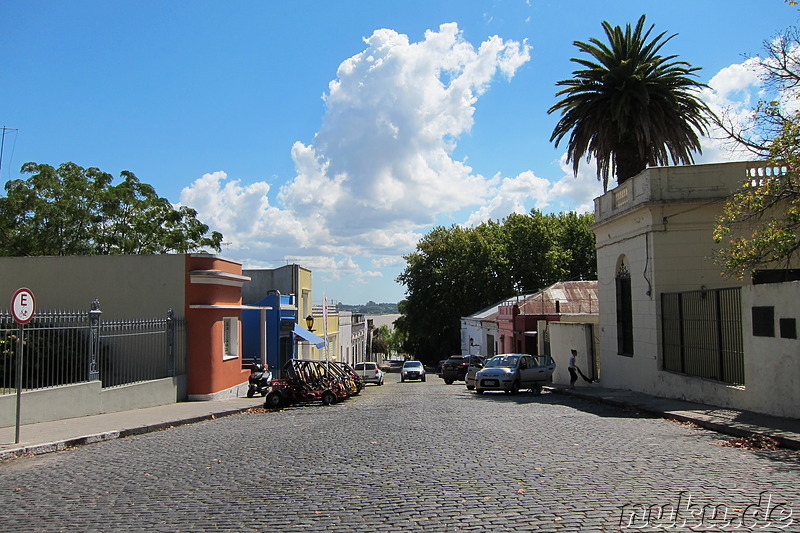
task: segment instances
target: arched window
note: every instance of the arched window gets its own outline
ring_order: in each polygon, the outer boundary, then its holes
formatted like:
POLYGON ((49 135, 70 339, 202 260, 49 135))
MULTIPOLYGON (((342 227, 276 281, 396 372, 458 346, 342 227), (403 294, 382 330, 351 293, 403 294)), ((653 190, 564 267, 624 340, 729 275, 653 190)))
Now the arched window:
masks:
POLYGON ((623 355, 632 356, 634 352, 633 349, 633 337, 631 279, 630 273, 625 263, 625 258, 623 255, 619 260, 615 281, 616 287, 616 307, 617 329, 618 354, 623 355))

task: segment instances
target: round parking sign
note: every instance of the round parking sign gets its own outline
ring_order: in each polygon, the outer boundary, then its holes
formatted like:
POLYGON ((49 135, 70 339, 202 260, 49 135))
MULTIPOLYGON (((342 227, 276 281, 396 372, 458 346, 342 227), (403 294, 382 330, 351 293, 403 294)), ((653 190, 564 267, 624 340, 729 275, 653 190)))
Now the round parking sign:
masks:
POLYGON ((32 292, 26 288, 20 288, 15 293, 11 302, 11 312, 15 321, 20 324, 27 324, 33 319, 35 312, 35 298, 32 292))

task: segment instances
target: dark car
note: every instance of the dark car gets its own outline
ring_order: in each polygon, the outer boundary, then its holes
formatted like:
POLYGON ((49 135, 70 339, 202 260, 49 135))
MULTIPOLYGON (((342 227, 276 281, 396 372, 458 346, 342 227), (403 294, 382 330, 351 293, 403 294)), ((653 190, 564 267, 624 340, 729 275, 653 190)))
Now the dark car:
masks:
POLYGON ((449 385, 456 381, 464 381, 468 370, 471 364, 475 365, 483 363, 481 356, 458 355, 454 355, 443 362, 441 376, 445 383, 449 385))

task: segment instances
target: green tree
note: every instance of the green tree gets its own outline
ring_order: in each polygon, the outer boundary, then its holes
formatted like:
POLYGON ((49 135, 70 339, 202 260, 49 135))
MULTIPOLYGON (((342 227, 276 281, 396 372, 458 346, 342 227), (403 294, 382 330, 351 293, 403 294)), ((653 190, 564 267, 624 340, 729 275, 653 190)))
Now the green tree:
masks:
POLYGON ((752 120, 743 127, 723 115, 719 123, 735 141, 748 149, 765 162, 768 173, 746 180, 741 187, 726 203, 714 233, 715 242, 724 244, 715 257, 727 274, 742 279, 763 267, 789 268, 800 254, 800 116, 796 104, 800 96, 800 31, 792 27, 776 38, 765 42, 766 57, 759 61, 765 84, 776 98, 758 102, 752 114, 752 120))
POLYGON ((11 180, 5 184, 6 197, 0 198, 0 256, 151 254, 175 252, 184 253, 209 248, 219 251, 222 235, 218 232, 209 233, 209 227, 197 220, 195 210, 184 206, 175 209, 166 198, 159 197, 152 186, 142 183, 132 172, 121 172, 122 182, 113 186, 113 176, 93 167, 85 169, 69 161, 56 168, 46 164, 26 163, 21 172, 32 175, 26 179, 11 180))
POLYGON ((561 116, 550 138, 557 144, 569 133, 567 148, 567 162, 571 162, 576 176, 580 160, 585 156, 587 161, 595 160, 599 179, 606 191, 609 174, 614 174, 619 184, 641 172, 648 166, 693 162, 692 151, 701 152, 698 134, 705 132, 712 114, 708 107, 698 97, 698 89, 705 86, 694 79, 698 69, 672 55, 662 56, 659 50, 676 35, 665 38, 665 31, 650 39, 654 24, 645 31, 645 16, 642 15, 634 29, 629 23, 624 30, 605 21, 601 24, 609 44, 592 37, 588 43, 576 40, 573 44, 590 58, 574 58, 570 60, 585 68, 573 71, 573 78, 559 81, 556 85, 565 87, 555 94, 563 98, 549 109, 548 113, 560 111, 561 116))
POLYGON ((541 289, 561 280, 596 279, 596 262, 595 239, 590 227, 594 221, 594 214, 579 214, 572 212, 546 215, 537 210, 532 210, 529 215, 512 214, 503 221, 502 227, 506 260, 516 293, 530 293, 541 289))
POLYGON ((401 349, 430 364, 460 351, 460 318, 521 292, 534 292, 562 279, 596 279, 596 269, 594 257, 594 236, 589 229, 593 216, 572 214, 544 215, 534 209, 529 215, 512 214, 502 222, 489 221, 474 228, 451 227, 434 229, 417 244, 416 251, 406 256, 406 267, 397 280, 406 286, 407 298, 398 305, 401 315, 394 326, 404 338, 401 349))
POLYGON ((560 263, 560 275, 553 282, 561 280, 592 280, 597 279, 597 262, 595 236, 590 228, 594 223, 594 213, 579 214, 574 212, 566 212, 557 216, 551 215, 555 229, 555 238, 556 248, 561 252, 560 263))
POLYGON ((391 331, 387 325, 381 325, 374 329, 372 333, 372 354, 381 354, 385 356, 389 356, 391 352, 391 331))
POLYGON ((401 308, 404 319, 395 323, 407 336, 406 350, 420 360, 431 362, 459 352, 460 318, 513 292, 513 283, 507 271, 500 226, 495 223, 488 223, 468 230, 457 226, 435 228, 418 243, 416 251, 405 256, 407 267, 397 280, 406 286, 408 296, 401 308))

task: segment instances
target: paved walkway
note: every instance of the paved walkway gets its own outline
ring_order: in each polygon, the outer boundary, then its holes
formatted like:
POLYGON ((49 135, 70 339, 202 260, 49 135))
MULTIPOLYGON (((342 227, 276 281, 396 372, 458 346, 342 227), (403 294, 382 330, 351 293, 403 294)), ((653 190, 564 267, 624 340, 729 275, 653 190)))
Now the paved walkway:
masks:
MULTIPOLYGON (((62 450, 70 447, 104 441, 234 414, 263 405, 263 398, 257 397, 252 399, 242 398, 213 401, 187 402, 122 412, 82 417, 52 422, 21 425, 19 444, 15 443, 16 427, 0 427, 0 460, 28 454, 39 454, 62 450)), ((783 418, 730 409, 725 409, 686 401, 661 398, 630 391, 593 387, 578 387, 572 390, 561 386, 547 387, 553 393, 569 394, 591 400, 636 410, 652 415, 696 424, 702 427, 737 437, 766 436, 776 440, 780 445, 800 451, 800 419, 783 418)))
POLYGON ((766 436, 775 439, 780 446, 800 451, 800 419, 778 417, 746 411, 717 407, 683 400, 663 398, 627 390, 611 389, 593 386, 570 388, 563 386, 548 387, 553 392, 573 395, 587 399, 633 409, 652 415, 683 422, 690 422, 711 430, 736 437, 766 436))

